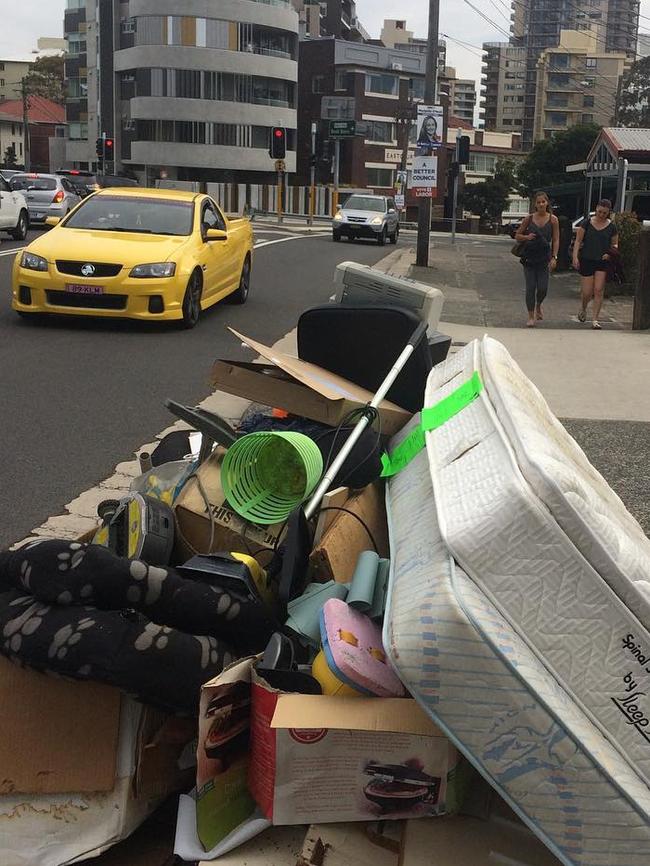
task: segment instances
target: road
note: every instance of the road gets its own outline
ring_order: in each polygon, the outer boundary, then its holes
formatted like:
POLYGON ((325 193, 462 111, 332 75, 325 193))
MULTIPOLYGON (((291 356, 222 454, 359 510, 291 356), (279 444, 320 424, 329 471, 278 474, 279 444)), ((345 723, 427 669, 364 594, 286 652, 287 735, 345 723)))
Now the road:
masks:
POLYGON ((225 328, 229 325, 269 345, 295 327, 299 313, 311 305, 326 302, 331 295, 335 264, 350 259, 373 265, 393 249, 365 242, 333 244, 328 233, 309 236, 292 234, 278 226, 256 227, 256 243, 261 244, 255 255, 250 298, 243 308, 221 303, 205 313, 194 331, 181 331, 165 326, 122 321, 52 318, 34 323, 22 321, 10 308, 12 254, 4 254, 23 245, 3 240, 0 249, 0 429, 5 450, 0 469, 3 512, 0 522, 0 548, 19 540, 52 515, 61 513, 65 504, 110 474, 117 463, 131 457, 134 451, 175 420, 162 405, 166 397, 194 405, 210 393, 208 374, 217 357, 244 358, 244 351, 225 328))

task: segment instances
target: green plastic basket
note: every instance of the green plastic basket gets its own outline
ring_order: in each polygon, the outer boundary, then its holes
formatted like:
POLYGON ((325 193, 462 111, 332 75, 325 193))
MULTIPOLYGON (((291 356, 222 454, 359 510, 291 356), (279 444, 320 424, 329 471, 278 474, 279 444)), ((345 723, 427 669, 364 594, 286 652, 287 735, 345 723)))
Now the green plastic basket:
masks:
POLYGON ((260 432, 244 436, 229 448, 222 463, 221 476, 222 486, 228 502, 234 511, 251 522, 267 525, 283 522, 296 507, 306 499, 316 486, 323 472, 323 459, 318 447, 307 435, 291 432, 260 432))

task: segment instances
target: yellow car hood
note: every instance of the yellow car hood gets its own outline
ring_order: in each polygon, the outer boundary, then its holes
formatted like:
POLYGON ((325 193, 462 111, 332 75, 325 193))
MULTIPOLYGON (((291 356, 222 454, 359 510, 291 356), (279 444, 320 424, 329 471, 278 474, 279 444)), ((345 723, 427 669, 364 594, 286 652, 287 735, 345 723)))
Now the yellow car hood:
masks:
POLYGON ((168 236, 73 229, 62 227, 56 227, 39 238, 27 247, 29 251, 41 256, 49 261, 64 260, 110 263, 131 267, 140 264, 162 262, 175 258, 180 249, 191 240, 191 236, 172 237, 168 236))

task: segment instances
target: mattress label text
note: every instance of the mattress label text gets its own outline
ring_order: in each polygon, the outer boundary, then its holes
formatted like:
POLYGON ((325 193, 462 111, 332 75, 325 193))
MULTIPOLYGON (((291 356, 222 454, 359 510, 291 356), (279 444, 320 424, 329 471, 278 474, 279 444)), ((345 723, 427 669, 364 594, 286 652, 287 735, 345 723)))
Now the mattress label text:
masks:
POLYGON ((635 678, 633 672, 628 672, 623 679, 624 687, 622 696, 610 697, 617 709, 626 717, 626 723, 636 729, 646 741, 650 744, 650 720, 643 705, 646 697, 646 692, 640 690, 639 683, 635 678))

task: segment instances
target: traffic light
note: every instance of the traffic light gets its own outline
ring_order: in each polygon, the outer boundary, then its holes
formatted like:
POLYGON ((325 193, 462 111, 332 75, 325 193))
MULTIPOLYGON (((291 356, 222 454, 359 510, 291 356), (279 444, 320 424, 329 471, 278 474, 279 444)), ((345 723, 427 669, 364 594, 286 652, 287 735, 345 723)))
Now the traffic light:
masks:
POLYGON ((269 154, 271 158, 278 160, 283 160, 286 155, 286 128, 277 126, 271 128, 270 137, 269 154))
POLYGON ((458 150, 458 163, 461 165, 468 165, 470 160, 470 137, 465 135, 459 137, 458 150))
POLYGON ((114 158, 114 140, 110 138, 106 138, 104 142, 104 159, 107 161, 112 161, 114 158))
POLYGON ((102 161, 104 157, 104 138, 102 137, 96 140, 96 151, 97 157, 102 161))

